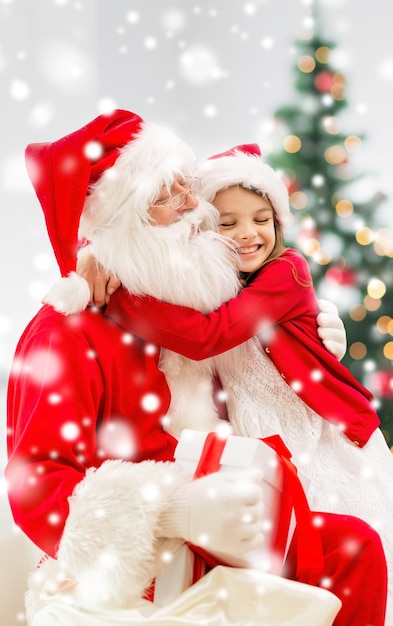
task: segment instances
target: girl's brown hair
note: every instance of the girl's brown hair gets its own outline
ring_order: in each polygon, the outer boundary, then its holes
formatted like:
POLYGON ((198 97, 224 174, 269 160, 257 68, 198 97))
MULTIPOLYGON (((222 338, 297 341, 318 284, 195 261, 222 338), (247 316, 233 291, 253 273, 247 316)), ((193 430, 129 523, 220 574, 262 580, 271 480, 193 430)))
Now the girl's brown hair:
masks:
MULTIPOLYGON (((284 242, 284 230, 279 220, 272 204, 267 194, 262 194, 259 190, 243 187, 259 195, 263 195, 269 202, 273 210, 274 225, 275 233, 275 244, 271 253, 258 269, 250 273, 240 272, 240 281, 243 286, 246 286, 254 280, 264 266, 276 259, 280 258, 287 249, 284 242)), ((289 262, 292 266, 293 275, 295 280, 302 286, 310 286, 312 282, 305 284, 297 275, 295 266, 287 259, 281 259, 284 261, 289 262)))

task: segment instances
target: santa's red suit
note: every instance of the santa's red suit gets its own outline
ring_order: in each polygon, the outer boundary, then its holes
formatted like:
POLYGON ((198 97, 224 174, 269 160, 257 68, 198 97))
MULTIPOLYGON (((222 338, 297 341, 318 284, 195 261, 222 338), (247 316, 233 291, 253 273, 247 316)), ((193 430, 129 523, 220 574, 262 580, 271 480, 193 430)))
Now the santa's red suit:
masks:
MULTIPOLYGON (((135 462, 149 460, 172 460, 176 442, 160 425, 169 405, 169 392, 164 376, 157 366, 159 351, 157 347, 127 333, 105 318, 102 311, 92 308, 74 316, 64 316, 46 304, 28 326, 21 339, 17 349, 9 383, 8 400, 9 428, 9 459, 7 473, 10 501, 16 521, 31 539, 51 556, 55 556, 69 508, 66 500, 84 476, 87 468, 101 466, 107 459, 120 458, 135 462)), ((131 484, 126 484, 128 496, 131 484)))
MULTIPOLYGON (((141 597, 163 565, 163 555, 175 550, 183 541, 155 538, 158 520, 170 495, 188 480, 176 464, 171 463, 176 441, 164 428, 170 397, 167 383, 158 366, 159 348, 127 333, 95 308, 65 316, 46 304, 31 322, 19 342, 11 372, 8 399, 9 438, 8 443, 9 459, 6 470, 10 502, 17 525, 50 556, 31 578, 27 619, 32 626, 132 623, 168 624, 176 613, 177 624, 201 624, 202 614, 196 615, 194 605, 212 607, 209 589, 198 587, 200 596, 187 595, 188 613, 180 601, 169 616, 164 612, 152 618, 141 597), (132 613, 135 606, 142 607, 136 618, 132 613)), ((100 117, 76 133, 60 141, 30 150, 30 173, 46 217, 49 232, 63 275, 75 268, 74 222, 84 205, 71 182, 76 173, 87 182, 93 168, 85 146, 99 139, 102 151, 93 164, 96 179, 116 162, 144 180, 139 150, 146 158, 145 130, 151 145, 152 131, 136 116, 123 111, 100 117), (62 228, 61 214, 70 207, 75 214, 67 228, 62 228), (118 151, 129 141, 132 152, 118 151)), ((342 600, 343 606, 334 622, 335 626, 383 626, 386 594, 386 565, 379 538, 371 528, 356 518, 322 515, 318 518, 324 553, 323 579, 307 580, 314 586, 323 586, 342 600)), ((264 623, 262 586, 268 590, 267 581, 245 570, 234 571, 235 587, 242 595, 219 595, 218 615, 205 614, 206 625, 239 623, 239 615, 249 623, 264 623)), ((126 252, 127 228, 117 229, 118 239, 109 231, 113 222, 133 219, 132 211, 124 211, 124 198, 131 193, 116 182, 119 210, 109 223, 107 239, 101 224, 108 222, 107 201, 113 192, 113 176, 101 190, 102 204, 94 215, 94 203, 87 207, 85 233, 94 241, 96 220, 98 248, 111 271, 116 271, 124 284, 132 282, 123 266, 110 263, 113 245, 126 252)), ((171 171, 180 169, 180 164, 170 159, 163 170, 155 158, 156 193, 171 171)), ((219 591, 228 583, 226 568, 215 568, 206 580, 219 591)), ((153 196, 151 187, 147 190, 130 176, 138 208, 153 196)), ((296 551, 296 533, 288 557, 288 576, 297 576, 291 567, 296 551)), ((175 152, 178 145, 165 135, 159 148, 175 152)), ((296 609, 281 623, 297 625, 296 609)), ((314 625, 319 607, 302 623, 314 625)), ((278 578, 273 585, 284 593, 286 581, 278 578)), ((134 277, 137 283, 147 254, 134 277)), ((153 144, 157 148, 157 130, 153 144)), ((141 248, 146 252, 146 239, 141 248)), ((276 602, 278 610, 284 602, 276 602)))
MULTIPOLYGON (((101 571, 107 592, 123 606, 131 606, 141 597, 160 567, 152 535, 165 500, 183 479, 169 463, 165 470, 151 461, 171 460, 176 442, 161 426, 161 419, 168 407, 169 395, 163 375, 157 368, 158 351, 156 347, 128 334, 104 317, 102 311, 91 309, 77 315, 66 317, 45 305, 24 333, 17 351, 9 391, 10 458, 7 469, 10 501, 16 522, 29 537, 49 555, 54 556, 69 512, 68 500, 78 483, 81 489, 72 497, 80 502, 78 516, 66 532, 63 550, 72 553, 74 571, 83 571, 83 566, 94 565, 104 545, 116 555, 116 578, 101 571), (141 495, 142 485, 150 483, 159 484, 158 497, 145 500, 141 495), (126 460, 104 462, 117 456, 126 460)), ((384 621, 383 602, 386 586, 386 567, 377 535, 365 524, 355 518, 325 514, 321 532, 325 556, 324 575, 329 581, 328 588, 345 602, 335 621, 336 625, 382 625, 384 621), (357 543, 356 556, 347 549, 357 543)), ((290 560, 297 551, 294 546, 289 553, 290 560)), ((294 568, 288 572, 295 579, 294 568)))

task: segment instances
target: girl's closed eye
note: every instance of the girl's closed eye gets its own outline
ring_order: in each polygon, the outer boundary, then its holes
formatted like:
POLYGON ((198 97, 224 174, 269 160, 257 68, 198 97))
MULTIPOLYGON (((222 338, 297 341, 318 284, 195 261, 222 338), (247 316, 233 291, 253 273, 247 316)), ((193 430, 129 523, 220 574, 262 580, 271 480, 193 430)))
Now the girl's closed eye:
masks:
POLYGON ((225 227, 229 228, 230 227, 234 227, 236 223, 234 222, 228 222, 222 223, 223 222, 219 223, 219 227, 225 227))

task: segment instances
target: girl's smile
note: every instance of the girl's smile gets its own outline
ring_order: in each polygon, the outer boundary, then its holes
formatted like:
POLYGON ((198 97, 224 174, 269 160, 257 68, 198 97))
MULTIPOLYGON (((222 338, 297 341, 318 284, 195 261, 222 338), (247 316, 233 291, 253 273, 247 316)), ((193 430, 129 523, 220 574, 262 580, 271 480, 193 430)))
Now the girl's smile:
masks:
POLYGON ((239 247, 238 249, 238 253, 241 255, 251 255, 261 249, 261 245, 254 245, 256 246, 248 247, 249 248, 239 247))

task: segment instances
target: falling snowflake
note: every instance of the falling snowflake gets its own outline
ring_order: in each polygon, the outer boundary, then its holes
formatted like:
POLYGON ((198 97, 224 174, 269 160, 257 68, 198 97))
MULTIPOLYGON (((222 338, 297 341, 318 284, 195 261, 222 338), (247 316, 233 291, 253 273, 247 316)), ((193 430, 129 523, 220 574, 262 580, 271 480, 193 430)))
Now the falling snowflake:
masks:
POLYGON ((141 405, 144 411, 149 412, 153 412, 157 410, 159 408, 160 404, 160 399, 158 395, 153 393, 148 393, 143 396, 143 397, 141 401, 141 405))
POLYGON ((137 447, 133 431, 129 425, 123 420, 117 419, 101 427, 98 432, 97 438, 97 442, 101 452, 101 455, 109 458, 124 459, 132 459, 136 453, 137 447))
POLYGON ((184 79, 191 84, 198 85, 208 84, 221 76, 222 74, 216 53, 210 47, 199 45, 195 45, 187 48, 180 56, 180 70, 184 79))
POLYGON ((39 50, 39 60, 41 71, 50 82, 56 87, 65 92, 77 93, 79 91, 85 91, 91 83, 94 73, 90 60, 83 49, 66 40, 52 41, 46 39, 39 50))
POLYGON ((16 100, 25 100, 29 96, 30 92, 30 88, 28 84, 24 81, 16 79, 14 79, 11 84, 10 93, 11 97, 16 100))
POLYGON ((177 9, 170 9, 163 14, 162 21, 164 28, 171 32, 176 33, 180 32, 184 27, 186 23, 186 18, 185 13, 177 9))
POLYGON ((155 37, 151 36, 150 36, 146 38, 144 42, 145 48, 148 50, 152 50, 156 49, 158 45, 158 41, 155 37))
POLYGON ((42 383, 42 373, 45 372, 45 382, 49 385, 60 380, 63 372, 63 358, 54 351, 49 352, 46 350, 37 349, 36 351, 32 351, 27 362, 22 359, 15 360, 13 364, 13 371, 17 373, 21 372, 27 375, 35 382, 42 383))
POLYGON ((128 12, 126 16, 126 20, 131 24, 137 24, 140 20, 140 16, 139 12, 135 11, 136 10, 132 10, 128 12))
POLYGON ((66 422, 61 428, 61 435, 63 439, 69 441, 73 441, 77 439, 79 437, 80 433, 80 428, 78 424, 74 422, 66 422))

